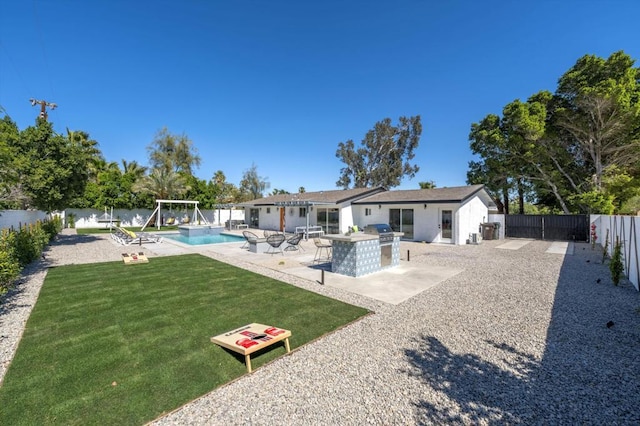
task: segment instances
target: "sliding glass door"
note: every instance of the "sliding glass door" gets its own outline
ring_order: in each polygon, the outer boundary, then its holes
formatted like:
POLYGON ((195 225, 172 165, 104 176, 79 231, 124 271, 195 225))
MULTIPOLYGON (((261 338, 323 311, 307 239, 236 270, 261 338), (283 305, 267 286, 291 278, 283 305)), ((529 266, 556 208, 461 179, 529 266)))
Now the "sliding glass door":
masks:
POLYGON ((392 229, 396 232, 402 232, 405 234, 402 238, 412 240, 414 239, 414 209, 389 209, 389 223, 392 229))
POLYGON ((317 208, 317 225, 322 227, 325 234, 340 234, 339 219, 339 209, 335 208, 317 208))

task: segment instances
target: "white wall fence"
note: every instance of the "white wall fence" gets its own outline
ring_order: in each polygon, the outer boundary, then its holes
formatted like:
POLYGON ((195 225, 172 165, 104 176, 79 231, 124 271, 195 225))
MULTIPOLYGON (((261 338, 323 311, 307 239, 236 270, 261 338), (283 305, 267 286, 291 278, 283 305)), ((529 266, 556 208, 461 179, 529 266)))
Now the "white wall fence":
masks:
POLYGON ((499 223, 499 239, 505 239, 505 215, 503 214, 490 214, 489 213, 487 222, 492 223, 499 223))
POLYGON ((636 290, 640 290, 640 273, 639 264, 640 256, 639 252, 640 216, 622 216, 590 215, 590 225, 595 225, 596 243, 604 248, 608 239, 607 251, 610 258, 615 247, 617 237, 621 244, 624 269, 625 274, 633 284, 636 290))
MULTIPOLYGON (((122 227, 140 227, 145 224, 154 210, 150 209, 136 209, 132 210, 124 209, 114 209, 113 213, 109 209, 105 215, 105 210, 89 209, 67 209, 64 214, 67 218, 65 223, 68 223, 68 214, 74 214, 75 228, 98 228, 109 227, 108 219, 112 214, 113 222, 119 221, 122 227)), ((225 221, 229 220, 230 213, 232 220, 244 220, 244 210, 211 210, 199 209, 202 214, 210 224, 223 225, 225 221)), ((161 214, 165 222, 170 217, 175 217, 179 219, 186 215, 192 219, 194 210, 190 209, 188 211, 163 209, 161 214)))
POLYGON ((0 229, 5 229, 5 228, 17 230, 20 225, 30 224, 48 218, 47 212, 30 210, 0 210, 0 229))

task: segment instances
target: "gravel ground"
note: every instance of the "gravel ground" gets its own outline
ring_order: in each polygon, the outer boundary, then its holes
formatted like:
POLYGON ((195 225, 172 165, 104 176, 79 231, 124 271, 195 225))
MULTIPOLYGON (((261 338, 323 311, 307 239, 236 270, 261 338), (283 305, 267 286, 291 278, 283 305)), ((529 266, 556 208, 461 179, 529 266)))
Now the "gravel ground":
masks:
MULTIPOLYGON (((495 248, 505 241, 484 241, 481 245, 454 246, 402 243, 402 253, 410 248, 412 265, 456 267, 465 271, 400 304, 391 305, 294 277, 284 272, 228 258, 222 260, 375 311, 373 315, 303 347, 154 421, 154 425, 215 424, 378 424, 391 425, 422 424, 587 424, 640 424, 640 295, 628 281, 614 287, 606 264, 601 264, 601 252, 585 244, 576 243, 574 255, 545 254, 550 242, 534 241, 515 251, 495 248)), ((118 260, 122 249, 103 237, 64 235, 47 251, 47 260, 31 267, 0 309, 0 380, 9 363, 49 265, 118 260)))

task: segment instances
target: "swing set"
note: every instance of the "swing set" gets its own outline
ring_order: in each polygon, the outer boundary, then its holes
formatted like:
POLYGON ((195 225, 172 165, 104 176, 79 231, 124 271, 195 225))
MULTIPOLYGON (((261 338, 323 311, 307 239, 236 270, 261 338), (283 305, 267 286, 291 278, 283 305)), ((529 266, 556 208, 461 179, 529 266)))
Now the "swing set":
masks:
MULTIPOLYGON (((151 225, 151 226, 155 225, 159 231, 162 223, 161 208, 162 204, 167 204, 170 206, 176 204, 185 206, 185 214, 182 220, 176 221, 170 224, 186 225, 189 224, 201 224, 208 225, 210 224, 198 208, 198 201, 182 200, 172 200, 156 199, 157 206, 147 221, 141 229, 142 232, 147 226, 151 225), (193 205, 193 212, 191 217, 189 217, 189 205, 193 205)), ((172 211, 170 207, 168 211, 172 211)))

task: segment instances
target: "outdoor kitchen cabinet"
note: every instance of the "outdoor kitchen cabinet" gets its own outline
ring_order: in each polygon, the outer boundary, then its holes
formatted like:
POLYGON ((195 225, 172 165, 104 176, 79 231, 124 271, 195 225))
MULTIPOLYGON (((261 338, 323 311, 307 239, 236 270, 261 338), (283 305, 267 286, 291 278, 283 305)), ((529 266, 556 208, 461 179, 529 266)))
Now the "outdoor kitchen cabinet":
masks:
POLYGON ((375 234, 356 233, 348 235, 326 235, 322 238, 332 240, 332 245, 331 272, 353 277, 358 277, 400 265, 400 237, 404 234, 394 232, 389 240, 381 242, 379 236, 375 234))

